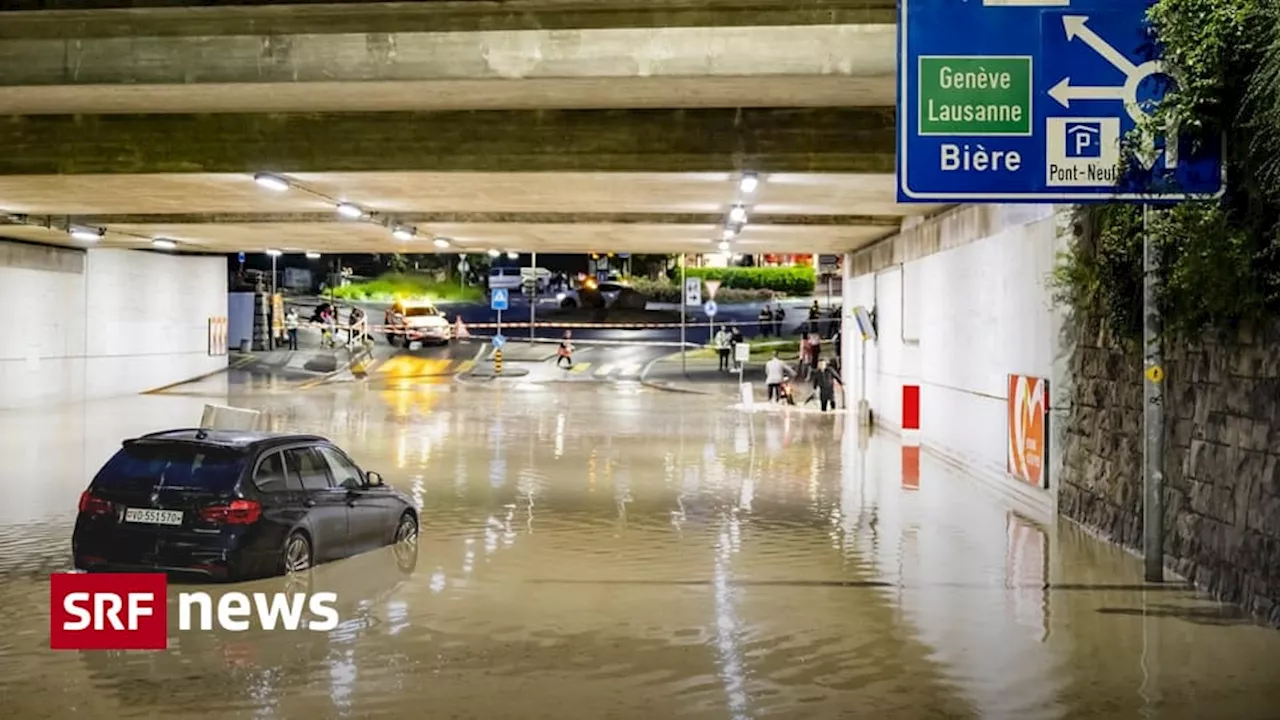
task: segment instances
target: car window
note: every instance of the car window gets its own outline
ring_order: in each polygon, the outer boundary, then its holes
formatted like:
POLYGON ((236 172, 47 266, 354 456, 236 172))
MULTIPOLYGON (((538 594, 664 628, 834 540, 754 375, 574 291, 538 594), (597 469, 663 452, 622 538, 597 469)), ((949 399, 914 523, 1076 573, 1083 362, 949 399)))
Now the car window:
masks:
MULTIPOLYGON (((254 474, 254 483, 260 491, 266 493, 287 491, 291 489, 286 474, 283 456, 278 452, 273 452, 261 460, 254 474)), ((296 479, 293 485, 297 485, 296 479)))
POLYGON ((92 484, 99 488, 134 489, 168 488, 219 492, 233 489, 238 482, 246 461, 245 454, 230 450, 178 443, 143 443, 130 444, 118 451, 96 475, 92 484))
POLYGON ((405 315, 409 317, 426 316, 437 316, 439 313, 437 309, 433 306, 421 306, 408 308, 405 315))
POLYGON ((343 455, 332 448, 322 446, 317 449, 327 463, 337 484, 341 486, 354 487, 360 487, 363 482, 361 473, 357 467, 343 455))
POLYGON ((327 489, 331 487, 325 461, 311 448, 297 448, 284 451, 284 453, 289 472, 294 473, 297 477, 302 487, 307 490, 316 490, 327 489))

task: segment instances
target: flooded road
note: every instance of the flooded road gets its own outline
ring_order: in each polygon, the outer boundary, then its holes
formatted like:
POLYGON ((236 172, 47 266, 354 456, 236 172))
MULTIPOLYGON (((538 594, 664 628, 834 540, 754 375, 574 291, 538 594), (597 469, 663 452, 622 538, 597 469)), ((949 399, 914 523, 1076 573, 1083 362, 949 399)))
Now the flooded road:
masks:
MULTIPOLYGON (((345 717, 748 718, 762 717, 981 718, 1274 718, 1280 715, 1280 633, 1258 627, 1178 586, 1143 589, 1141 562, 1069 526, 1020 510, 952 468, 923 457, 919 478, 903 482, 901 451, 894 437, 863 439, 838 416, 739 414, 705 398, 651 392, 632 385, 475 387, 421 377, 313 389, 236 374, 149 396, 43 411, 0 413, 0 629, 0 703, 11 717, 341 718, 345 717), (424 531, 416 553, 381 551, 317 568, 306 589, 338 592, 341 625, 331 632, 180 632, 172 619, 168 651, 118 653, 49 651, 48 574, 70 569, 69 541, 78 494, 125 436, 196 423, 206 401, 263 409, 273 429, 325 434, 420 504, 424 531)), ((234 587, 245 592, 284 588, 274 579, 234 587)))

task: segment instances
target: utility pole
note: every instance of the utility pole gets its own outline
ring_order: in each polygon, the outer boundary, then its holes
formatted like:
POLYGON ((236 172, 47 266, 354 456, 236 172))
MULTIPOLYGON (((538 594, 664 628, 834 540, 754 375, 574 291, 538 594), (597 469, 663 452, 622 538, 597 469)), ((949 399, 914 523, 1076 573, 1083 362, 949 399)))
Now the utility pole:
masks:
POLYGON ((1144 259, 1143 308, 1144 374, 1144 404, 1143 427, 1144 431, 1143 522, 1144 575, 1147 582, 1163 582, 1163 541, 1164 431, 1162 319, 1158 303, 1161 287, 1161 260, 1158 249, 1153 241, 1150 224, 1152 210, 1149 205, 1143 204, 1143 255, 1144 259))
POLYGON ((533 272, 532 285, 530 292, 530 317, 529 340, 532 346, 535 340, 536 334, 535 321, 536 323, 536 305, 538 301, 538 279, 537 254, 534 250, 531 254, 532 272, 533 272))
POLYGON ((686 289, 686 255, 682 251, 679 257, 680 269, 680 334, 682 374, 687 376, 686 320, 686 306, 687 302, 686 289))

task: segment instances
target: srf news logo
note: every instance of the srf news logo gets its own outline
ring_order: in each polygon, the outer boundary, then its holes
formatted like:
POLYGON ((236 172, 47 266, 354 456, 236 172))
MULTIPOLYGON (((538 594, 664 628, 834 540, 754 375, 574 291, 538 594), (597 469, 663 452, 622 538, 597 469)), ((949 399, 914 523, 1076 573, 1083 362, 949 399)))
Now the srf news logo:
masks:
MULTIPOLYGON (((164 650, 167 646, 168 626, 167 577, 160 573, 105 573, 101 574, 53 574, 50 579, 50 648, 60 650, 164 650)), ((235 632, 250 630, 253 617, 263 629, 330 631, 339 625, 339 615, 333 606, 337 601, 336 593, 327 592, 304 594, 226 592, 216 601, 206 592, 180 592, 178 600, 178 628, 182 630, 218 628, 235 632), (306 611, 317 618, 303 622, 306 611)))

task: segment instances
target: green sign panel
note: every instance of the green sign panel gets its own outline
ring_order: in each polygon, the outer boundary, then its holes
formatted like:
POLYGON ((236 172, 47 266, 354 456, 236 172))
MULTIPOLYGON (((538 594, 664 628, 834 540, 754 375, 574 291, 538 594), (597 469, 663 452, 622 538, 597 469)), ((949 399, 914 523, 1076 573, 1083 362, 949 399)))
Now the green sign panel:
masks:
POLYGON ((1028 136, 1032 134, 1032 58, 1003 56, 919 56, 919 135, 976 136, 1028 136))

